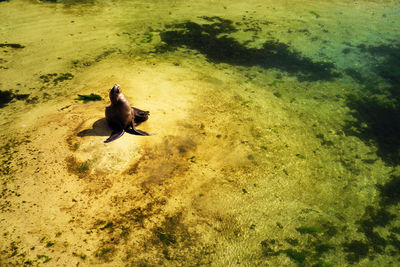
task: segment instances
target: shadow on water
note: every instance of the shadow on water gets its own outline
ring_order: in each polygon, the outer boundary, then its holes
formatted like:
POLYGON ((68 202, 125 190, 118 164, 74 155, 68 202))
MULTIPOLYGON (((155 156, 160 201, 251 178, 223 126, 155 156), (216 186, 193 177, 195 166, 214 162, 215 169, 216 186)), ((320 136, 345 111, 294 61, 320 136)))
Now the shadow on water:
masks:
POLYGON ((86 129, 81 131, 76 135, 80 137, 89 136, 109 136, 111 133, 111 129, 108 127, 107 122, 105 118, 102 118, 93 123, 92 128, 93 129, 86 129))
POLYGON ((294 51, 286 44, 276 41, 268 41, 263 44, 262 48, 250 48, 239 42, 233 38, 227 36, 227 34, 238 31, 233 25, 232 21, 216 17, 201 17, 213 24, 198 24, 194 22, 188 22, 167 26, 169 28, 175 28, 172 30, 167 30, 160 33, 161 38, 165 45, 158 48, 159 52, 171 50, 185 46, 191 49, 194 49, 205 55, 208 59, 216 63, 225 63, 249 67, 254 66, 259 66, 265 68, 276 68, 298 77, 299 81, 331 80, 340 75, 334 71, 335 67, 333 63, 319 62, 313 62, 310 58, 304 57, 298 52, 294 51))
POLYGON ((366 80, 362 83, 364 87, 361 91, 349 95, 347 99, 347 104, 352 110, 352 115, 358 120, 355 122, 347 122, 346 131, 349 135, 354 135, 367 142, 372 142, 376 144, 378 148, 378 155, 386 162, 392 165, 400 164, 400 43, 392 46, 386 45, 382 45, 375 47, 362 48, 361 51, 369 53, 373 56, 381 59, 378 63, 374 70, 376 75, 384 82, 380 84, 378 81, 366 80))

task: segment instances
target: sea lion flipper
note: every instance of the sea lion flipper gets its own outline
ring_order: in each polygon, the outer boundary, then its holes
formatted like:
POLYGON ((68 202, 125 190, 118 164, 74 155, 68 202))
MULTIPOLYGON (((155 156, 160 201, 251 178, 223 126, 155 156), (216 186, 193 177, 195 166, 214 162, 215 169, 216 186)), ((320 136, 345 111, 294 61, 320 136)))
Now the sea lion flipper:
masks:
POLYGON ((150 134, 146 132, 139 130, 135 128, 130 128, 125 131, 131 134, 136 135, 149 136, 150 134))
POLYGON ((134 121, 136 124, 140 124, 140 123, 145 121, 148 120, 150 113, 149 111, 145 111, 134 107, 132 106, 131 108, 134 115, 134 121))
POLYGON ((127 132, 131 134, 136 135, 148 136, 151 135, 143 131, 136 129, 133 123, 132 123, 130 128, 126 129, 126 133, 127 132))
POLYGON ((117 139, 123 135, 125 131, 123 130, 119 131, 113 131, 109 138, 108 139, 104 141, 104 143, 108 143, 113 141, 117 139))

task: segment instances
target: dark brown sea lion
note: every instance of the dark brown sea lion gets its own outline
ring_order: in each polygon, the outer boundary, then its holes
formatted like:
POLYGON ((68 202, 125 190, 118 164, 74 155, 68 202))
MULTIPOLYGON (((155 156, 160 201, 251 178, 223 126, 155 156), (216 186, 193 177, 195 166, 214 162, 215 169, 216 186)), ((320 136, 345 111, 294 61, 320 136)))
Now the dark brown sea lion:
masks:
POLYGON ((112 130, 112 134, 108 139, 103 142, 107 143, 113 141, 117 139, 123 135, 125 131, 131 134, 141 135, 148 136, 149 134, 143 131, 136 129, 135 126, 147 120, 150 112, 141 110, 134 107, 131 107, 128 101, 122 93, 120 85, 116 84, 111 88, 109 95, 111 101, 111 105, 107 106, 105 112, 107 122, 109 126, 112 130))

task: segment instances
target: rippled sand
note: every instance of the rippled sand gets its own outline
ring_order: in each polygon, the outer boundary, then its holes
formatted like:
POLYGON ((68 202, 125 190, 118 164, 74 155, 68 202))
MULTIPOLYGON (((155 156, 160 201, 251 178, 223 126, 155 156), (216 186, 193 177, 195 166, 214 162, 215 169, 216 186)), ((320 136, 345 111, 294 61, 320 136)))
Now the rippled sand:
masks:
POLYGON ((391 265, 398 263, 400 244, 397 202, 388 204, 381 188, 400 175, 398 164, 389 164, 379 153, 377 146, 345 131, 345 125, 357 119, 348 103, 347 95, 363 87, 346 68, 350 65, 360 67, 368 76, 368 62, 356 45, 374 46, 398 40, 398 3, 371 1, 252 1, 245 3, 241 1, 156 1, 152 2, 70 1, 63 3, 12 0, 0 3, 0 91, 12 90, 13 101, 6 101, 6 92, 0 105, 1 155, 0 235, 0 262, 2 266, 43 265, 53 266, 90 265, 119 266, 189 266, 200 265, 223 266, 342 266, 357 264, 364 266, 391 265), (103 144, 110 133, 104 118, 104 107, 109 104, 108 91, 117 82, 132 105, 151 112, 150 119, 137 127, 154 135, 147 137, 125 134, 113 143, 103 144), (230 48, 240 52, 238 57, 228 58, 213 54, 223 37, 228 35, 230 48), (277 62, 261 61, 263 44, 271 40, 277 62), (85 103, 76 98, 93 93, 100 95, 103 100, 85 103), (196 40, 189 36, 202 36, 210 49, 196 49, 196 40), (332 72, 319 72, 317 67, 331 62, 335 63, 332 72), (237 31, 212 34, 225 26, 236 27, 237 31), (176 41, 173 34, 181 34, 187 43, 176 41), (212 22, 219 26, 207 32, 212 22), (182 25, 186 20, 195 23, 182 25))

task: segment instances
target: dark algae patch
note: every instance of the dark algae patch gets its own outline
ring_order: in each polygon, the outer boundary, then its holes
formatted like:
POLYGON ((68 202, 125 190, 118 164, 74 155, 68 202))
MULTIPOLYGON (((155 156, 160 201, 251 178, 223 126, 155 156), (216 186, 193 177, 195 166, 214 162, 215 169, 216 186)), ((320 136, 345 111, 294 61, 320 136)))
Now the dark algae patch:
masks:
POLYGON ((70 80, 73 79, 74 75, 70 73, 50 73, 48 74, 42 75, 39 77, 43 82, 44 83, 49 83, 52 81, 54 85, 58 85, 57 84, 66 80, 70 80))
POLYGON ((381 202, 384 206, 389 205, 396 205, 399 203, 400 199, 400 177, 398 176, 392 175, 390 179, 386 184, 379 186, 378 187, 380 191, 382 197, 382 201, 381 202))
POLYGON ((115 252, 115 248, 106 246, 106 247, 99 248, 95 253, 95 257, 96 257, 106 262, 107 262, 111 261, 112 257, 113 257, 115 252))
POLYGON ((0 108, 2 108, 7 105, 7 104, 13 100, 13 94, 11 90, 6 90, 8 91, 0 91, 0 108))
POLYGON ((100 228, 99 229, 101 230, 112 229, 113 225, 114 226, 113 222, 108 222, 107 224, 100 228))
POLYGON ((285 249, 287 250, 282 250, 283 254, 284 253, 290 258, 296 262, 301 263, 303 263, 304 262, 306 258, 306 254, 303 252, 292 249, 285 249))
POLYGON ((4 48, 8 47, 16 49, 21 49, 26 47, 20 44, 14 43, 0 43, 0 48, 4 48))
POLYGON ((0 108, 1 108, 5 107, 8 103, 12 102, 14 99, 19 100, 26 100, 29 96, 29 94, 17 94, 12 92, 12 90, 8 90, 2 91, 1 89, 0 94, 0 108))
POLYGON ((46 243, 46 247, 52 247, 55 243, 51 241, 49 241, 46 243))
POLYGON ((79 257, 80 259, 85 260, 87 257, 88 256, 83 253, 79 253, 73 252, 72 255, 76 257, 79 257))
POLYGON ((48 83, 59 74, 55 73, 49 73, 51 74, 42 75, 39 77, 44 83, 48 83))
POLYGON ((88 160, 83 162, 79 162, 73 157, 68 157, 66 160, 67 165, 69 173, 70 172, 76 174, 80 177, 82 177, 89 173, 90 167, 91 162, 88 160))
POLYGON ((360 83, 362 83, 366 82, 366 79, 362 76, 360 72, 353 68, 347 68, 344 70, 345 74, 346 74, 355 80, 360 83))
POLYGON ((346 258, 348 262, 353 264, 358 262, 362 259, 368 257, 373 257, 378 254, 385 255, 396 256, 400 256, 400 232, 397 226, 393 226, 397 221, 398 216, 390 211, 392 207, 396 207, 400 199, 399 181, 399 177, 393 175, 385 184, 377 186, 380 193, 381 198, 377 206, 368 206, 365 210, 364 214, 360 220, 356 222, 358 226, 358 232, 363 234, 364 239, 360 240, 353 240, 343 243, 343 248, 346 253, 346 258))
POLYGON ((348 253, 346 257, 346 258, 350 263, 354 263, 359 261, 361 258, 365 258, 367 255, 369 251, 369 246, 365 243, 361 241, 356 241, 358 240, 347 243, 344 244, 344 250, 348 253))
POLYGON ((309 234, 314 235, 322 231, 318 229, 318 228, 310 226, 302 226, 297 228, 296 227, 296 231, 297 231, 301 234, 309 234))
POLYGON ((58 76, 58 77, 53 80, 54 85, 56 85, 60 82, 62 82, 66 80, 71 80, 74 76, 70 73, 63 73, 58 76))
POLYGON ((102 100, 101 96, 100 96, 96 94, 92 93, 89 95, 84 95, 78 94, 78 98, 75 100, 80 100, 84 102, 85 103, 87 103, 91 101, 98 101, 102 100))
POLYGON ((313 11, 308 12, 312 15, 313 15, 317 18, 320 18, 320 15, 313 11))
POLYGON ((49 262, 52 258, 49 257, 49 256, 41 254, 38 254, 37 257, 38 260, 42 260, 43 263, 45 263, 49 262))
POLYGON ((352 111, 352 114, 356 121, 348 122, 345 129, 348 134, 357 136, 367 143, 372 143, 376 145, 378 149, 378 154, 383 160, 392 165, 400 164, 400 44, 394 44, 392 45, 383 45, 372 47, 359 46, 360 50, 373 58, 372 66, 376 66, 372 69, 376 78, 369 79, 365 79, 355 71, 350 69, 346 71, 350 76, 354 77, 357 81, 362 82, 363 88, 347 96, 347 104, 352 111))
POLYGON ((181 220, 181 214, 177 214, 177 215, 169 217, 166 217, 164 222, 160 226, 156 227, 153 231, 154 234, 161 243, 166 246, 170 246, 176 244, 180 239, 186 235, 186 230, 184 226, 182 225, 181 220))
POLYGON ((300 266, 332 266, 323 259, 324 255, 330 251, 335 251, 335 243, 331 240, 337 232, 335 226, 329 223, 323 223, 317 227, 311 226, 300 226, 295 228, 298 233, 297 238, 290 237, 284 238, 285 243, 274 239, 266 239, 260 243, 263 255, 269 257, 281 255, 285 255, 300 266))
POLYGON ((165 45, 158 48, 158 51, 169 51, 181 47, 186 47, 198 51, 203 54, 211 61, 217 63, 227 63, 232 65, 247 66, 245 67, 257 66, 268 69, 273 68, 278 69, 297 76, 299 80, 315 81, 320 80, 331 80, 340 75, 335 72, 335 67, 333 63, 319 62, 314 62, 309 58, 303 56, 298 52, 291 49, 289 45, 276 41, 266 41, 261 48, 250 48, 233 38, 228 36, 229 33, 239 31, 235 27, 233 21, 217 17, 201 17, 209 23, 199 24, 191 21, 167 26, 169 29, 160 33, 160 36, 165 45))
POLYGON ((95 0, 40 0, 40 2, 49 3, 56 3, 65 4, 67 7, 71 5, 78 4, 91 3, 95 0))

